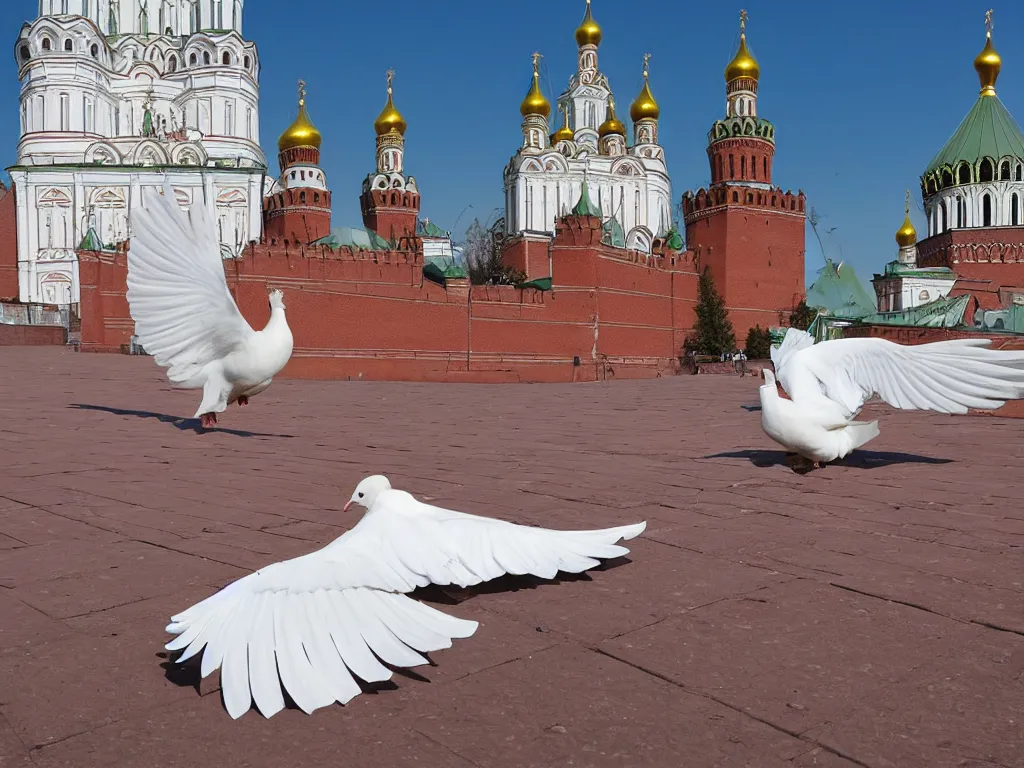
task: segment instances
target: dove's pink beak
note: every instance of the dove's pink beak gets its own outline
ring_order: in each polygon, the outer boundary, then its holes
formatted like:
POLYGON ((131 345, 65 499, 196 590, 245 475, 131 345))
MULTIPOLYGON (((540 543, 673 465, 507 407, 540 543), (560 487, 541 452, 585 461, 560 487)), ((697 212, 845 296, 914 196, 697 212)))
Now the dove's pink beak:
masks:
POLYGON ((351 506, 353 504, 353 500, 349 500, 345 505, 343 508, 343 513, 348 511, 348 510, 351 506))

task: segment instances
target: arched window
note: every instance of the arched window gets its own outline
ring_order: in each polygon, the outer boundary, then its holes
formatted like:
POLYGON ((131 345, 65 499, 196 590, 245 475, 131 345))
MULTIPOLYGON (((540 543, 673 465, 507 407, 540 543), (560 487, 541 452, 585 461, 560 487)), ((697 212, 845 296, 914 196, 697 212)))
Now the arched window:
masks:
POLYGON ((971 167, 966 163, 962 163, 958 169, 958 183, 963 184, 967 184, 971 183, 971 167))
POLYGON ((304 204, 306 201, 306 192, 301 190, 300 195, 300 202, 304 204))
POLYGON ((1013 193, 1011 196, 1011 226, 1019 226, 1020 222, 1020 211, 1019 198, 1017 193, 1013 193))
POLYGON ((753 179, 756 180, 757 176, 756 171, 756 157, 751 155, 751 174, 753 179))
POLYGON ((963 198, 957 195, 956 202, 957 211, 956 220, 956 225, 959 229, 965 226, 965 211, 963 198))
POLYGON ((26 45, 22 45, 19 50, 19 54, 22 62, 27 62, 31 56, 29 47, 26 45))
POLYGON ((251 60, 249 56, 245 56, 243 60, 244 64, 245 69, 250 69, 251 67, 251 60))
POLYGON ((734 203, 738 203, 739 201, 738 192, 734 191, 733 191, 732 195, 732 199, 734 203))
POLYGON ((724 175, 723 166, 723 157, 720 155, 718 155, 717 160, 717 179, 714 181, 721 181, 724 175))
POLYGON ((948 216, 946 202, 942 201, 940 205, 939 233, 945 232, 948 228, 948 216))
POLYGON ((988 158, 983 158, 980 168, 979 181, 982 182, 989 182, 993 181, 994 171, 992 161, 988 158))
POLYGON ((763 179, 768 182, 767 161, 767 157, 763 157, 763 179))
POLYGON ((741 166, 740 179, 746 179, 746 156, 741 156, 741 166))
POLYGON ((222 56, 222 65, 230 65, 231 61, 230 52, 225 51, 222 56))
POLYGON ((941 183, 943 187, 948 187, 953 185, 953 178, 952 174, 949 169, 943 169, 941 176, 941 183))
POLYGON ((90 49, 90 53, 93 58, 98 58, 99 49, 97 44, 92 44, 90 49))
POLYGON ((171 55, 168 62, 168 72, 175 72, 177 69, 177 61, 175 56, 171 55))
POLYGON ((1015 181, 1022 181, 1022 173, 1024 173, 1024 166, 1020 165, 1017 165, 1015 171, 1015 181))
POLYGON ((729 173, 730 179, 735 179, 735 168, 734 157, 731 153, 729 156, 729 173))
POLYGON ((1011 180, 1011 171, 1010 162, 1007 160, 1001 164, 1000 173, 1000 180, 1011 180))
POLYGON ((191 66, 195 66, 197 63, 197 57, 195 53, 192 53, 190 56, 189 62, 191 66))
POLYGON ((209 52, 204 52, 203 56, 204 64, 208 66, 211 62, 211 57, 209 52))
POLYGON ((41 44, 42 50, 48 51, 51 50, 51 42, 48 38, 44 37, 41 44))
POLYGON ((64 49, 67 53, 73 51, 73 41, 69 38, 64 41, 64 49))
POLYGON ((314 203, 319 203, 319 197, 320 197, 318 192, 314 192, 314 203))
POLYGON ((983 197, 982 201, 983 213, 983 226, 987 227, 992 226, 992 207, 990 195, 986 193, 983 197))

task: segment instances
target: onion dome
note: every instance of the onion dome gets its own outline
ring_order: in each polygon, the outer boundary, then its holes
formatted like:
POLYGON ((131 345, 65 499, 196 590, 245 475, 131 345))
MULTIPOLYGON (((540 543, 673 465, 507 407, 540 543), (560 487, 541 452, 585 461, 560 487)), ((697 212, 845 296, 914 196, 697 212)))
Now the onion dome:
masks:
POLYGON ((578 46, 591 45, 598 46, 602 39, 602 32, 601 28, 593 18, 591 7, 591 0, 586 0, 586 10, 583 19, 575 32, 575 36, 578 46))
POLYGON ((550 115, 551 107, 550 103, 541 91, 539 83, 539 64, 540 54, 536 53, 533 56, 533 74, 530 88, 520 107, 520 111, 523 117, 531 115, 539 115, 546 118, 550 115))
POLYGON ((281 152, 300 147, 311 147, 319 150, 322 142, 321 134, 311 121, 307 112, 305 104, 305 85, 304 81, 299 81, 299 99, 298 103, 299 109, 297 119, 279 136, 278 147, 281 152))
POLYGON ((651 119, 658 120, 660 113, 660 109, 650 90, 648 78, 649 74, 648 69, 649 54, 644 56, 643 78, 644 82, 643 86, 639 94, 633 102, 630 108, 630 114, 631 120, 635 123, 643 119, 651 119))
POLYGON ((551 135, 551 140, 552 146, 556 145, 561 141, 573 141, 575 137, 574 132, 568 125, 568 110, 566 106, 562 111, 563 113, 563 119, 562 126, 551 135))
POLYGON ((614 134, 625 136, 626 132, 625 125, 616 117, 613 100, 609 98, 608 107, 608 117, 600 126, 598 131, 599 137, 603 137, 614 134))
POLYGON ((917 233, 910 219, 909 213, 910 199, 910 191, 908 190, 906 195, 905 216, 904 222, 895 235, 895 239, 901 248, 912 246, 917 242, 917 233))
POLYGON ((746 42, 745 28, 747 16, 746 11, 741 11, 740 22, 740 44, 737 52, 726 68, 724 73, 725 81, 728 83, 740 78, 750 78, 757 81, 760 73, 758 63, 749 51, 746 42))
POLYGON ((394 75, 394 70, 390 70, 386 73, 387 81, 387 101, 384 108, 374 123, 374 130, 379 137, 391 132, 396 132, 403 137, 407 127, 406 121, 394 105, 392 83, 394 75))
POLYGON ((985 46, 974 60, 974 68, 978 74, 981 86, 981 95, 992 96, 996 95, 995 86, 1001 67, 1002 61, 992 42, 992 11, 987 11, 986 16, 987 33, 985 46))

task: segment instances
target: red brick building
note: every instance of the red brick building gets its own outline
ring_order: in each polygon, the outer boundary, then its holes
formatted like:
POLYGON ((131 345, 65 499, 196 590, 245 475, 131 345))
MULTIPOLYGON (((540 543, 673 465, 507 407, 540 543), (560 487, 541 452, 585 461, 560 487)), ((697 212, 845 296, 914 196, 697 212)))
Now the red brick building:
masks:
POLYGON ((773 124, 758 115, 759 65, 748 49, 745 32, 746 13, 742 13, 739 50, 725 69, 727 115, 714 123, 708 135, 707 153, 711 171, 710 188, 686 192, 682 198, 687 245, 700 269, 708 267, 724 300, 741 343, 749 328, 757 324, 765 327, 787 324, 790 312, 804 296, 805 194, 785 192, 773 182, 772 169, 775 150, 775 130, 773 124))

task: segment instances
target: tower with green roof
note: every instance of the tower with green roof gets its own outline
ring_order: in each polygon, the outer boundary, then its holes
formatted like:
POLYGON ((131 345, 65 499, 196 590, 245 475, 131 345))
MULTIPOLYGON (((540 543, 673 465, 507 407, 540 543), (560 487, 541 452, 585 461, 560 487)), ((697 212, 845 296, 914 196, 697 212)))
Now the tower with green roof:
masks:
POLYGON ((992 37, 992 10, 986 12, 986 40, 983 50, 973 61, 981 86, 977 100, 952 136, 928 164, 921 178, 921 191, 928 222, 929 238, 952 230, 1020 226, 1024 217, 1024 138, 1020 127, 997 95, 995 86, 1001 69, 1002 59, 994 47, 992 37))

